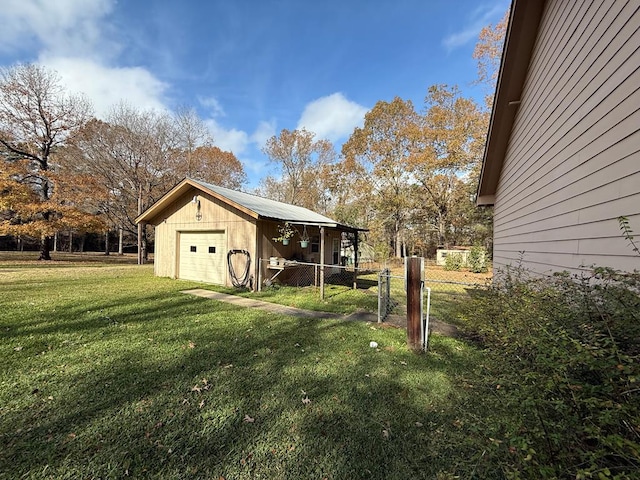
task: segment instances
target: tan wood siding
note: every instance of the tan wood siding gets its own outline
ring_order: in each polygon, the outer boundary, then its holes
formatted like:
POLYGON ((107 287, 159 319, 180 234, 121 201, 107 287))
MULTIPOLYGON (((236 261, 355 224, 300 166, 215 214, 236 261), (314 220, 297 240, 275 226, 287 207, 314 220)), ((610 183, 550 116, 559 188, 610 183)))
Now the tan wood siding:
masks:
MULTIPOLYGON (((266 259, 273 256, 313 263, 320 263, 320 251, 314 252, 311 244, 305 248, 300 247, 300 236, 296 233, 287 246, 272 239, 279 236, 277 228, 279 222, 262 221, 260 229, 262 233, 259 245, 259 251, 261 251, 261 258, 266 259)), ((334 238, 341 239, 341 234, 338 230, 326 228, 325 233, 326 250, 325 253, 325 264, 333 264, 331 247, 334 238)), ((320 233, 318 226, 307 226, 307 232, 310 238, 316 238, 319 243, 320 233)), ((293 226, 302 234, 303 226, 297 224, 293 226)))
MULTIPOLYGON (((219 200, 199 192, 194 189, 181 196, 163 210, 161 218, 154 219, 157 223, 155 231, 155 271, 156 275, 176 278, 178 274, 179 259, 177 255, 179 246, 178 239, 180 232, 214 231, 225 232, 225 242, 223 254, 226 262, 227 252, 232 249, 246 250, 250 253, 252 262, 256 262, 256 220, 245 213, 227 205, 219 200), (196 217, 198 213, 197 205, 190 202, 195 194, 200 199, 200 218, 196 217)), ((228 274, 225 283, 229 284, 228 274)))
POLYGON ((525 266, 541 273, 567 269, 576 271, 594 264, 627 270, 640 269, 640 258, 634 254, 620 233, 617 216, 628 216, 636 231, 640 231, 640 1, 570 2, 551 0, 546 5, 496 193, 494 213, 494 264, 497 268, 523 260, 525 266))

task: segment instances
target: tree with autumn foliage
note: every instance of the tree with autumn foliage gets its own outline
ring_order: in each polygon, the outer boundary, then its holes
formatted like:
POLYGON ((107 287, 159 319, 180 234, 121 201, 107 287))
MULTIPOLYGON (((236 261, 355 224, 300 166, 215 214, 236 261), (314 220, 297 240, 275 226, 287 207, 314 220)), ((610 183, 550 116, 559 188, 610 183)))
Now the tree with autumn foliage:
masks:
POLYGON ((204 145, 197 147, 191 151, 182 150, 180 149, 174 152, 175 155, 173 172, 177 180, 187 177, 232 189, 240 189, 246 181, 246 174, 242 164, 232 152, 225 151, 214 145, 204 145), (182 161, 188 157, 188 161, 182 161), (188 169, 184 168, 188 164, 188 169))
POLYGON ((325 213, 328 209, 329 200, 327 186, 328 178, 337 156, 332 143, 325 139, 315 140, 315 133, 303 129, 291 131, 284 128, 279 135, 269 138, 262 150, 269 158, 272 163, 276 164, 281 174, 280 178, 269 176, 263 180, 261 187, 261 193, 274 199, 325 213))
POLYGON ((487 123, 487 113, 481 110, 473 100, 462 96, 458 88, 444 85, 435 85, 429 88, 425 103, 425 112, 413 135, 416 140, 410 162, 411 172, 421 187, 423 203, 431 212, 432 225, 438 234, 438 244, 441 246, 450 245, 452 236, 452 213, 459 202, 473 203, 473 197, 465 197, 467 181, 473 180, 471 174, 482 159, 487 123))
POLYGON ((93 179, 85 186, 92 190, 102 210, 114 226, 118 225, 130 234, 137 237, 139 263, 145 263, 147 258, 147 234, 145 225, 136 225, 135 218, 177 182, 173 172, 175 141, 171 120, 167 114, 151 111, 141 111, 122 103, 113 108, 107 116, 107 121, 92 120, 74 137, 73 148, 69 153, 68 168, 77 175, 87 175, 93 179))
POLYGON ((82 127, 90 116, 92 106, 82 97, 67 95, 56 73, 36 65, 28 64, 5 69, 0 74, 0 151, 2 167, 0 186, 2 192, 0 234, 25 235, 40 239, 40 260, 50 260, 51 237, 61 228, 73 228, 90 231, 101 228, 101 221, 90 213, 82 210, 73 197, 65 197, 60 186, 61 178, 57 176, 58 165, 56 156, 70 136, 82 127))
POLYGON ((494 25, 490 24, 482 28, 477 42, 472 55, 477 62, 478 76, 476 83, 486 86, 492 97, 499 72, 500 64, 510 12, 510 10, 507 10, 500 21, 494 25))
POLYGON ((372 234, 379 238, 383 237, 397 258, 403 256, 404 235, 409 213, 412 208, 409 192, 410 178, 408 166, 411 155, 415 148, 415 136, 419 119, 412 102, 396 97, 390 102, 380 101, 366 114, 363 128, 357 127, 342 148, 343 158, 342 170, 351 178, 351 190, 360 193, 359 203, 372 205, 376 214, 366 225, 372 229, 372 234))

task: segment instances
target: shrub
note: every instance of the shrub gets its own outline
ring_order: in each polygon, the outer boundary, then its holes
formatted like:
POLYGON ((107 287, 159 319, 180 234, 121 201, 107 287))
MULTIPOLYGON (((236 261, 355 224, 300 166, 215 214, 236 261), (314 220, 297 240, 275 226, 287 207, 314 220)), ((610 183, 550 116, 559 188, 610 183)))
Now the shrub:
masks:
POLYGON ((462 254, 458 253, 451 253, 446 256, 445 261, 444 269, 450 271, 457 271, 461 269, 464 263, 462 254))
POLYGON ((470 271, 474 273, 482 273, 487 272, 488 269, 486 263, 486 253, 483 248, 478 246, 473 246, 470 251, 467 259, 467 263, 470 271))
POLYGON ((579 277, 562 274, 549 278, 530 278, 521 268, 503 271, 491 288, 471 300, 462 312, 469 332, 474 334, 486 348, 493 361, 483 367, 486 381, 500 388, 499 395, 487 397, 494 403, 495 423, 502 424, 502 439, 496 442, 495 448, 504 448, 504 469, 510 478, 637 478, 640 466, 640 272, 624 274, 603 268, 595 269, 589 277, 579 277), (515 409, 518 422, 505 425, 503 419, 515 409))

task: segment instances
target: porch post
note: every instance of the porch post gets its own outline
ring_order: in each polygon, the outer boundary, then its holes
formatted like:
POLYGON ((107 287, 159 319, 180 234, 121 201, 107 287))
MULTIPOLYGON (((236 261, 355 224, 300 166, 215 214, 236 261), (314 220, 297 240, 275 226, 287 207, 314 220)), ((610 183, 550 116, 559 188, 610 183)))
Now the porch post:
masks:
POLYGON ((359 237, 357 229, 354 233, 355 238, 354 241, 354 263, 353 286, 353 290, 357 289, 357 277, 359 265, 358 262, 358 239, 359 237))
POLYGON ((325 253, 325 227, 321 225, 320 230, 320 299, 324 301, 324 275, 325 253))

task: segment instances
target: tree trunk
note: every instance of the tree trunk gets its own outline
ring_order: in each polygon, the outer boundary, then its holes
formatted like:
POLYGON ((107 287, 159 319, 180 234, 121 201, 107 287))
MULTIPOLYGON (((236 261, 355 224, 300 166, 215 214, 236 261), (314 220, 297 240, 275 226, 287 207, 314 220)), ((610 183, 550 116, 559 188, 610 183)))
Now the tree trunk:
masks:
POLYGON ((58 233, 57 231, 54 235, 53 244, 53 251, 56 252, 57 252, 58 240, 58 233))
POLYGON ((399 224, 396 220, 395 227, 394 237, 395 247, 395 257, 398 258, 402 258, 402 243, 399 224))
POLYGON ((80 243, 79 252, 84 252, 85 243, 86 239, 86 234, 84 234, 81 236, 80 243))
POLYGON ((73 232, 71 231, 69 231, 69 245, 68 249, 69 253, 72 253, 73 251, 73 232))
POLYGON ((43 260, 50 261, 51 259, 50 253, 51 237, 46 236, 42 236, 41 238, 40 245, 40 253, 39 260, 43 260))
POLYGON ((439 242, 439 246, 443 247, 448 248, 448 245, 446 237, 446 228, 444 215, 440 212, 438 214, 438 228, 439 242))
MULTIPOLYGON (((146 243, 143 239, 144 235, 144 229, 141 221, 137 226, 137 262, 139 266, 145 263, 145 257, 146 243)), ((141 186, 140 189, 138 199, 137 212, 139 216, 143 210, 142 187, 141 186)))
POLYGON ((105 256, 109 256, 110 255, 109 248, 109 231, 106 231, 105 234, 105 256))
POLYGON ((123 228, 121 225, 119 228, 118 248, 118 255, 123 255, 123 228))
POLYGON ((148 243, 146 234, 147 230, 147 224, 143 224, 142 227, 142 252, 143 264, 149 263, 148 262, 148 243))

